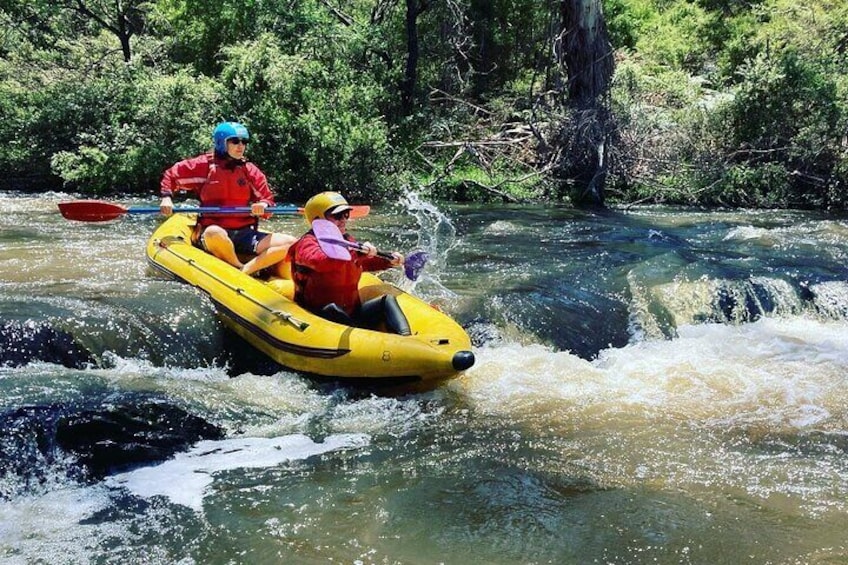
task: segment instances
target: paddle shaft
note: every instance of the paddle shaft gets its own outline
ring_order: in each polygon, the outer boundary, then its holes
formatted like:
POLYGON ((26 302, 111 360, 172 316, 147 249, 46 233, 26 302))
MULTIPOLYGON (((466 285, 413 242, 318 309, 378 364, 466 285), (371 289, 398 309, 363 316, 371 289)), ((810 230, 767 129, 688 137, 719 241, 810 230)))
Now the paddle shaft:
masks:
MULTIPOLYGON (((250 207, 205 207, 173 207, 173 213, 195 213, 218 214, 248 214, 252 211, 250 207)), ((265 208, 266 213, 295 215, 302 213, 302 209, 294 206, 274 206, 265 208)), ((152 214, 160 212, 160 208, 151 206, 147 207, 140 206, 127 208, 125 213, 134 214, 152 214)))
MULTIPOLYGON (((351 242, 343 239, 322 237, 318 240, 336 245, 340 245, 365 253, 364 246, 357 242, 351 242)), ((376 254, 377 256, 391 261, 395 259, 394 254, 385 251, 377 250, 376 254)))
MULTIPOLYGON (((195 213, 218 214, 242 214, 251 212, 251 207, 174 207, 173 213, 195 213)), ((299 215, 304 213, 304 208, 295 206, 271 206, 264 209, 266 213, 294 215, 299 215)), ((370 206, 364 205, 353 205, 351 211, 351 217, 355 218, 367 216, 370 210, 370 206)), ((128 213, 159 213, 160 207, 145 207, 141 206, 126 209, 128 213)))
MULTIPOLYGON (((159 214, 162 207, 148 206, 126 207, 118 204, 95 200, 78 200, 76 201, 62 202, 58 204, 60 211, 65 218, 78 221, 99 222, 114 220, 126 214, 159 214)), ((199 207, 179 207, 173 208, 173 213, 199 213, 213 215, 240 214, 251 214, 251 207, 218 207, 203 206, 199 207)), ((296 215, 303 213, 303 209, 294 205, 266 207, 265 212, 271 214, 296 215)), ((368 215, 370 206, 353 206, 351 210, 351 217, 363 217, 368 215)))
MULTIPOLYGON (((328 257, 346 261, 350 260, 350 253, 338 254, 336 248, 354 249, 362 252, 362 244, 346 240, 338 227, 332 222, 328 220, 317 219, 312 222, 313 232, 321 248, 328 257)), ((421 270, 427 261, 427 253, 423 251, 415 251, 406 257, 404 263, 404 274, 411 280, 416 280, 421 270)), ((395 261, 395 254, 377 250, 377 256, 390 261, 395 261)))

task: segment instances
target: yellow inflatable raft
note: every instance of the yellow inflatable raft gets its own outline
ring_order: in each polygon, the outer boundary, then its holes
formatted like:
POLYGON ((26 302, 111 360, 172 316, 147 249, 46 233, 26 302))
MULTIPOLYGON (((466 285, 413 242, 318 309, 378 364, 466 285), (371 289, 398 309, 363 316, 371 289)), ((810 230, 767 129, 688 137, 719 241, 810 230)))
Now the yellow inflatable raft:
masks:
POLYGON ((149 264, 159 272, 197 287, 209 295, 224 323, 253 346, 281 365, 297 371, 328 377, 398 383, 415 382, 434 383, 455 377, 475 363, 468 335, 453 319, 428 304, 369 273, 362 274, 360 293, 364 300, 387 292, 395 295, 410 324, 412 336, 405 336, 337 324, 309 312, 293 302, 293 284, 291 280, 276 278, 266 281, 245 275, 233 267, 192 245, 189 238, 197 216, 192 214, 175 214, 161 224, 148 241, 146 252, 149 264))

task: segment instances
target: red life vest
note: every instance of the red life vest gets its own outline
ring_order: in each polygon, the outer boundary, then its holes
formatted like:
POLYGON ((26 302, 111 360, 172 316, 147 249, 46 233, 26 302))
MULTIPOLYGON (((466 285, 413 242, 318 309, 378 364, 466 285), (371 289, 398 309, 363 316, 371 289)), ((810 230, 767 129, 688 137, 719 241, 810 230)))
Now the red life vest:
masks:
MULTIPOLYGON (((288 257, 292 266, 292 276, 295 286, 295 302, 316 313, 329 303, 335 303, 350 316, 354 316, 361 304, 358 288, 359 280, 363 271, 379 271, 391 267, 391 261, 378 257, 368 257, 359 253, 351 252, 351 262, 329 258, 322 250, 314 234, 310 230, 288 249, 288 257)), ((344 235, 346 240, 355 241, 350 235, 344 235)))
MULTIPOLYGON (((173 192, 182 190, 196 194, 200 201, 201 206, 228 207, 243 207, 255 202, 265 202, 270 206, 274 206, 274 200, 265 176, 257 166, 249 162, 217 158, 211 153, 178 162, 164 173, 160 187, 161 196, 170 196, 173 192)), ((256 218, 248 214, 241 215, 208 213, 202 215, 199 220, 200 226, 218 225, 227 229, 238 229, 256 223, 256 218)))

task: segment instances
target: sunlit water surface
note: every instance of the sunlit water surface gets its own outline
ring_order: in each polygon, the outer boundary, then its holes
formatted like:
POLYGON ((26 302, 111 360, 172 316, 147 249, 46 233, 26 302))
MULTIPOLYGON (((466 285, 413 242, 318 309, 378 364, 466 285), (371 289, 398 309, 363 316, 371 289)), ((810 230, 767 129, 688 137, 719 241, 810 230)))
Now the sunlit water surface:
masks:
MULTIPOLYGON (((225 439, 203 441, 159 464, 134 468, 93 482, 79 476, 73 456, 39 457, 22 428, 2 430, 2 456, 27 460, 39 471, 0 474, 0 560, 19 563, 848 563, 848 284, 848 221, 796 212, 712 212, 649 208, 600 214, 523 207, 436 207, 417 198, 358 222, 357 231, 386 248, 426 247, 434 258, 413 290, 456 316, 474 337, 477 362, 464 376, 433 391, 382 395, 321 384, 255 359, 216 322, 211 305, 200 292, 147 274, 142 248, 158 219, 132 216, 107 224, 75 224, 59 217, 54 204, 73 195, 28 196, 0 194, 0 323, 20 328, 48 326, 70 336, 93 360, 75 369, 56 357, 0 368, 0 411, 8 415, 24 407, 106 405, 132 395, 161 399, 223 428, 225 439)), ((294 233, 304 229, 297 218, 279 218, 270 227, 294 233)))

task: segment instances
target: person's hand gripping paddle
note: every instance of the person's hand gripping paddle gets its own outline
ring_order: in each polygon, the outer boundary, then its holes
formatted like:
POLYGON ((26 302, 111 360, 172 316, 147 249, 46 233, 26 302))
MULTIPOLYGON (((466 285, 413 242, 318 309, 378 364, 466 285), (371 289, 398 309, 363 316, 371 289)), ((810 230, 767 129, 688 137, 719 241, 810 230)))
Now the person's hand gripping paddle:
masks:
MULTIPOLYGON (((315 219, 312 223, 312 228, 320 247, 328 257, 345 261, 351 260, 349 249, 363 251, 362 244, 345 240, 337 226, 329 220, 315 219)), ((403 264, 405 276, 412 281, 416 281, 429 256, 422 250, 417 250, 406 256, 403 264)), ((378 250, 376 255, 390 261, 396 258, 393 254, 378 250)))

